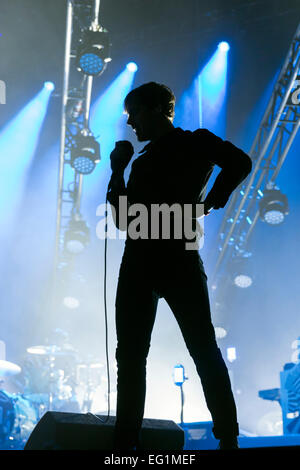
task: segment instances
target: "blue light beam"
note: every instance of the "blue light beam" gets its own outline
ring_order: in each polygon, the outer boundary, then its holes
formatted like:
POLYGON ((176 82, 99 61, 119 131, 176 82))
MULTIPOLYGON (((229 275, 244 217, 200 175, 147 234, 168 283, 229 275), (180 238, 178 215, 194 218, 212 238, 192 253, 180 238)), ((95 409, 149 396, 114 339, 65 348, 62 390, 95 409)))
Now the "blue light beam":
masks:
POLYGON ((133 82, 137 68, 130 67, 126 66, 125 70, 114 80, 108 88, 94 103, 91 110, 91 129, 95 136, 100 135, 101 155, 101 161, 102 165, 109 160, 109 155, 114 146, 116 140, 120 139, 124 135, 125 125, 125 120, 123 103, 126 96, 132 87, 133 82))
MULTIPOLYGON (((0 150, 1 158, 0 185, 1 196, 0 197, 0 214, 2 225, 6 231, 15 218, 19 203, 22 197, 28 174, 35 152, 43 122, 46 114, 49 100, 51 94, 51 90, 44 86, 38 94, 0 131, 0 150)), ((2 228, 2 236, 4 231, 2 228)))
POLYGON ((227 79, 227 54, 230 48, 228 43, 224 41, 220 42, 215 52, 207 63, 196 76, 191 85, 183 94, 176 107, 174 124, 185 129, 194 130, 198 128, 207 128, 221 137, 225 137, 226 120, 225 119, 225 103, 227 79))
POLYGON ((127 119, 124 113, 124 99, 131 89, 133 84, 136 70, 130 69, 126 66, 125 68, 102 94, 102 95, 95 100, 91 108, 90 127, 95 137, 100 144, 100 149, 101 159, 94 170, 90 175, 86 175, 84 181, 83 206, 88 199, 97 197, 98 201, 104 198, 107 185, 111 172, 110 167, 110 154, 114 147, 116 141, 123 140, 126 133, 126 125, 127 119))
POLYGON ((202 126, 214 132, 221 137, 225 137, 226 120, 225 115, 225 103, 227 79, 227 59, 229 48, 229 44, 225 42, 221 42, 213 55, 201 72, 198 79, 199 93, 199 106, 202 110, 202 126))
POLYGON ((45 83, 44 81, 44 86, 47 90, 52 91, 56 88, 55 87, 54 83, 50 81, 46 81, 45 83))
POLYGON ((129 63, 128 63, 126 67, 127 67, 127 69, 131 72, 136 72, 138 69, 138 67, 136 63, 135 62, 131 62, 129 63))

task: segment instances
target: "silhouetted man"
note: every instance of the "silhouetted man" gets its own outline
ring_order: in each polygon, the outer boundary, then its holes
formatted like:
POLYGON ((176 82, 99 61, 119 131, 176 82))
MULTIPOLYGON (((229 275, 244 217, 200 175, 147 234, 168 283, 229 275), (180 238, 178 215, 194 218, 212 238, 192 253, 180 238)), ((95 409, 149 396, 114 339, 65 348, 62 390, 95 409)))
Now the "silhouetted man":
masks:
MULTIPOLYGON (((246 178, 252 167, 251 159, 241 150, 205 129, 198 129, 193 132, 173 127, 175 96, 169 88, 151 81, 131 91, 125 99, 125 110, 128 115, 127 124, 131 126, 139 141, 150 141, 133 162, 126 188, 123 174, 134 152, 132 145, 127 141, 119 141, 111 155, 112 176, 109 185, 108 200, 116 211, 114 220, 119 230, 127 230, 127 237, 119 274, 115 305, 117 342, 116 357, 118 369, 116 423, 114 433, 114 449, 140 449, 140 432, 144 411, 146 387, 146 364, 159 297, 164 297, 175 316, 190 354, 193 359, 202 384, 207 405, 213 420, 213 431, 221 449, 238 447, 237 437, 239 433, 236 409, 227 368, 217 345, 211 317, 206 274, 198 249, 188 250, 185 244, 190 240, 184 232, 181 238, 174 237, 174 230, 170 229, 170 237, 165 239, 160 228, 158 238, 151 238, 151 216, 147 222, 149 238, 130 236, 128 228, 133 216, 129 217, 127 224, 122 226, 121 220, 125 220, 119 210, 119 196, 126 196, 130 215, 130 208, 134 204, 141 204, 151 212, 151 207, 156 204, 179 204, 181 208, 186 204, 194 206, 202 201, 206 185, 216 163, 222 169, 204 201, 204 213, 208 214, 210 210, 224 207, 234 189, 246 178)), ((199 235, 195 228, 196 240, 199 235)))

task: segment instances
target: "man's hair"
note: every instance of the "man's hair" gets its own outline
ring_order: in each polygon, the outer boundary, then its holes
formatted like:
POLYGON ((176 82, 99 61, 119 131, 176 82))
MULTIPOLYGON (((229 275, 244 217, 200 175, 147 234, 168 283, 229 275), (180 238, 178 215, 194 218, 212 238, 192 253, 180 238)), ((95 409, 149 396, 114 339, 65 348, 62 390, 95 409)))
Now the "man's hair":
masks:
POLYGON ((173 120, 175 113, 174 111, 176 98, 171 89, 165 85, 154 82, 149 82, 138 87, 129 92, 124 101, 125 112, 132 106, 137 106, 142 105, 146 106, 151 109, 153 109, 160 105, 162 110, 162 113, 171 120, 173 120))

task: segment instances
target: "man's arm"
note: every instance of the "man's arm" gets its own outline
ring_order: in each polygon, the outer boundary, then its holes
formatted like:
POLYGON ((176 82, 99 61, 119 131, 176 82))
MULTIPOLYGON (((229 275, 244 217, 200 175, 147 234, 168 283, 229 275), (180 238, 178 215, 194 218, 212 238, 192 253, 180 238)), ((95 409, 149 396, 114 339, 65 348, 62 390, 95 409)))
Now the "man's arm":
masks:
MULTIPOLYGON (((122 226, 121 222, 127 220, 127 217, 120 217, 119 196, 127 196, 127 192, 124 179, 124 171, 128 164, 134 152, 132 144, 127 141, 118 141, 116 144, 115 149, 111 152, 110 157, 112 171, 112 175, 108 186, 107 197, 108 200, 112 206, 112 211, 114 222, 117 228, 122 231, 127 231, 126 221, 122 226)), ((129 206, 126 203, 126 208, 129 206)))
MULTIPOLYGON (((124 179, 124 175, 122 171, 120 172, 113 172, 108 186, 107 198, 110 203, 112 207, 112 213, 114 222, 119 231, 124 231, 128 230, 126 226, 121 225, 122 217, 120 219, 119 202, 119 196, 127 196, 127 192, 124 179)), ((126 220, 126 218, 123 219, 126 220)))
POLYGON ((252 167, 252 161, 248 155, 229 141, 225 141, 215 135, 206 129, 199 129, 193 133, 199 138, 200 145, 204 148, 207 153, 207 157, 213 164, 217 164, 221 169, 211 189, 204 200, 206 212, 213 208, 217 209, 222 208, 226 205, 231 194, 236 188, 248 175, 251 171, 252 167))

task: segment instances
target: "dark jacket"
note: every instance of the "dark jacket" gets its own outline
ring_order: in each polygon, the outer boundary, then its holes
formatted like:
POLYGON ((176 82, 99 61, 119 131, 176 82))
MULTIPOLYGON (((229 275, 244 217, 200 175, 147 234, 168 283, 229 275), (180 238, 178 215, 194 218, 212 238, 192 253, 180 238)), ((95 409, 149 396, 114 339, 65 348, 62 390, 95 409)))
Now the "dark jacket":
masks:
MULTIPOLYGON (((179 128, 173 129, 155 142, 148 143, 133 162, 126 189, 123 177, 119 178, 112 174, 108 196, 108 200, 117 210, 118 204, 118 196, 127 194, 128 204, 142 203, 148 207, 152 204, 198 204, 204 200, 205 188, 215 164, 219 166, 221 170, 205 199, 211 207, 216 209, 224 207, 235 188, 245 179, 252 169, 252 162, 248 155, 228 141, 223 140, 206 129, 198 129, 193 132, 179 128)), ((126 230, 126 227, 121 227, 116 219, 116 226, 121 230, 126 230)))

